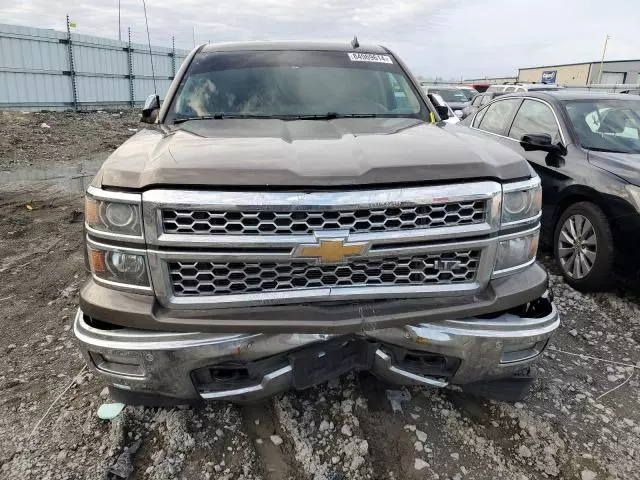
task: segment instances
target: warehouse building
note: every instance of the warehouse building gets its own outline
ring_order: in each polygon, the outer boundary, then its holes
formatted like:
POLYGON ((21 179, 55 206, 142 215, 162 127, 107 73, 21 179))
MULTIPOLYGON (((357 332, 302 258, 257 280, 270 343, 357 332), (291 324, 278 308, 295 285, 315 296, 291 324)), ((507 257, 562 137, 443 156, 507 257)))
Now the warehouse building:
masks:
POLYGON ((523 83, 556 83, 561 85, 574 86, 597 84, 640 84, 639 74, 640 70, 640 60, 607 61, 603 62, 602 74, 600 78, 600 62, 566 64, 562 65, 553 65, 525 68, 520 68, 517 81, 523 83))

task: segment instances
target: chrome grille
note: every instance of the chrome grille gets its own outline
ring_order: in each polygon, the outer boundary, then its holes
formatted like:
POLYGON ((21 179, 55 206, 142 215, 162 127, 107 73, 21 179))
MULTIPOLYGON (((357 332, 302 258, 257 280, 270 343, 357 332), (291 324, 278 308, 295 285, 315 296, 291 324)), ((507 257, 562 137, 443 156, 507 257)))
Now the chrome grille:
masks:
POLYGON ((354 259, 344 263, 324 265, 317 265, 305 262, 257 262, 171 261, 167 262, 173 294, 177 296, 202 296, 266 292, 329 287, 431 285, 442 285, 471 282, 475 280, 480 257, 480 250, 465 250, 461 251, 409 256, 354 259))
POLYGON ((174 234, 234 235, 286 235, 309 234, 316 230, 329 230, 334 229, 347 230, 351 233, 363 233, 406 230, 478 224, 485 221, 486 202, 482 200, 393 207, 343 210, 299 210, 277 211, 273 209, 263 211, 259 210, 227 210, 162 209, 162 225, 165 233, 174 234))

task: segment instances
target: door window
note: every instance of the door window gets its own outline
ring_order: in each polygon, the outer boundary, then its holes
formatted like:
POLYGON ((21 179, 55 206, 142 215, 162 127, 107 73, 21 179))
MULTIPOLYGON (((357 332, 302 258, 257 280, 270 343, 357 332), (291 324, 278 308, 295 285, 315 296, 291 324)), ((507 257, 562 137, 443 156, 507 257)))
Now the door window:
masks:
POLYGON ((486 112, 476 128, 492 133, 503 135, 508 122, 511 117, 513 112, 520 102, 520 99, 511 99, 507 100, 500 100, 493 103, 487 107, 486 112))
POLYGON ((520 141, 524 134, 549 134, 555 142, 559 134, 558 125, 551 109, 548 105, 538 101, 525 99, 515 117, 508 136, 520 141))
POLYGON ((478 111, 478 112, 473 121, 472 125, 474 128, 478 128, 478 126, 485 114, 487 110, 487 108, 485 108, 483 109, 478 111))
POLYGON ((486 95, 482 97, 481 105, 483 105, 488 104, 493 98, 491 95, 486 95))

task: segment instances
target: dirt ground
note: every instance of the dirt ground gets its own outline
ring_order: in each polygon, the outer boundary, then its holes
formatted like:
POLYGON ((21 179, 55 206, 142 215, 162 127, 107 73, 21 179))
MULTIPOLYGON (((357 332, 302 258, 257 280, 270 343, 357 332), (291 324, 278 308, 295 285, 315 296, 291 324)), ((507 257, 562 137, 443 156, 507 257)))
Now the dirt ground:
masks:
POLYGON ((40 112, 0 111, 0 171, 31 166, 38 168, 50 168, 53 162, 57 165, 63 164, 115 149, 141 127, 138 111, 129 109, 121 111, 81 112, 40 112))
POLYGON ((100 158, 130 134, 132 115, 57 113, 29 117, 12 126, 10 142, 0 136, 0 362, 0 479, 98 479, 125 448, 140 439, 132 479, 394 479, 516 480, 550 478, 588 480, 640 478, 640 390, 637 370, 640 366, 640 300, 628 286, 611 293, 584 295, 571 289, 555 274, 551 278, 563 324, 538 366, 539 378, 527 400, 514 404, 480 399, 452 390, 412 388, 402 413, 392 413, 384 392, 389 387, 368 374, 348 375, 328 384, 302 392, 291 392, 249 407, 217 402, 196 410, 127 408, 113 421, 101 421, 95 413, 99 405, 108 400, 103 384, 84 368, 71 333, 78 289, 85 277, 82 253, 82 188, 100 158), (53 166, 61 158, 77 173, 30 179, 29 170, 53 166), (43 121, 51 126, 50 138, 35 146, 22 140, 37 132, 43 121), (94 164, 75 169, 74 158, 85 158, 96 153, 94 164), (109 131, 95 135, 97 124, 109 131))

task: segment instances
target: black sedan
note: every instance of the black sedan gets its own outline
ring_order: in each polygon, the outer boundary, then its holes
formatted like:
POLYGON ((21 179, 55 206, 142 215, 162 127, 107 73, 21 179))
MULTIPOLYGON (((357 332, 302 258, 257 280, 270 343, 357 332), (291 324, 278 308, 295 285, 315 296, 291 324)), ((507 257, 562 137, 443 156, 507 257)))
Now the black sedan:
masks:
POLYGON ((640 99, 629 95, 588 92, 572 92, 564 90, 549 92, 527 92, 506 95, 495 99, 462 122, 482 135, 490 137, 523 154, 541 177, 543 190, 542 239, 553 245, 556 260, 569 284, 581 290, 597 290, 607 286, 616 259, 627 264, 637 260, 639 248, 635 243, 640 237, 640 99))

